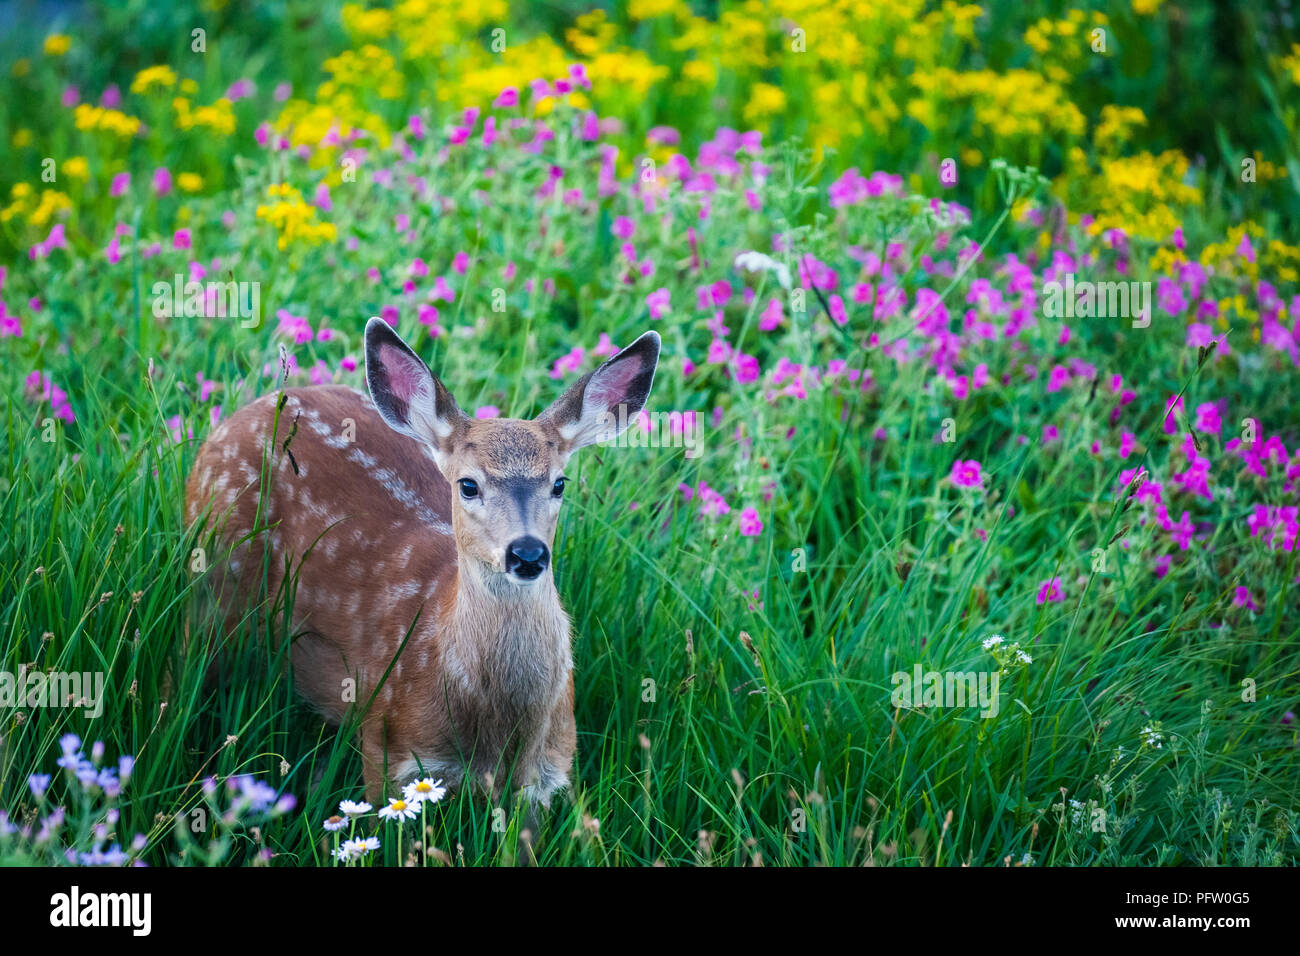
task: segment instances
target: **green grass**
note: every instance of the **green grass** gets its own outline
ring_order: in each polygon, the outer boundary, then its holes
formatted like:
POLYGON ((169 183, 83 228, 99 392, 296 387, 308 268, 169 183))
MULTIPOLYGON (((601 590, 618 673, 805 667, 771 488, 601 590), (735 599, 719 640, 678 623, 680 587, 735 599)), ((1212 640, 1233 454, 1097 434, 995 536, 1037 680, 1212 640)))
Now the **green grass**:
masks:
MULTIPOLYGON (((999 210, 940 245, 920 198, 887 196, 836 211, 827 205, 825 179, 791 144, 767 143, 761 212, 746 204, 743 183, 721 182, 702 219, 700 195, 671 185, 651 216, 627 179, 588 208, 537 195, 553 162, 593 200, 601 159, 560 122, 543 156, 501 144, 490 158, 474 145, 440 158, 434 135, 407 160, 375 150, 359 181, 332 185, 337 243, 278 247, 276 229, 256 215, 270 185, 288 181, 309 198, 324 169, 265 150, 237 160, 237 183, 208 198, 152 197, 143 173, 110 217, 139 230, 110 264, 95 233, 69 228, 69 248, 11 265, 2 291, 24 334, 0 339, 5 410, 0 446, 0 673, 34 668, 107 674, 103 715, 62 707, 0 707, 0 809, 35 831, 49 810, 28 791, 29 774, 55 773, 49 801, 69 808, 63 836, 43 842, 0 832, 0 863, 57 862, 65 845, 88 851, 106 812, 54 766, 67 732, 137 760, 108 843, 148 837, 139 859, 154 864, 284 864, 327 865, 332 841, 320 827, 342 800, 362 797, 361 762, 351 734, 324 725, 294 694, 274 613, 260 607, 216 662, 192 552, 205 541, 181 521, 184 482, 217 403, 225 414, 276 386, 281 344, 298 358, 300 385, 318 359, 338 382, 362 384, 340 361, 357 356, 365 318, 400 304, 399 328, 469 411, 489 403, 516 417, 538 413, 566 385, 547 372, 569 349, 659 328, 665 345, 650 409, 697 411, 706 422, 700 459, 671 448, 589 448, 575 457, 554 551, 557 583, 573 622, 578 750, 575 780, 523 845, 524 810, 457 793, 430 812, 431 844, 454 864, 805 865, 1253 865, 1297 862, 1300 797, 1297 551, 1271 550, 1247 526, 1254 507, 1297 501, 1282 465, 1255 476, 1226 445, 1251 417, 1265 438, 1300 444, 1287 354, 1261 342, 1256 278, 1269 279, 1291 303, 1296 283, 1221 255, 1203 298, 1222 303, 1230 347, 1204 356, 1185 344, 1190 314, 1157 313, 1149 330, 1111 319, 1046 319, 1009 336, 979 337, 962 324, 973 282, 986 278, 1009 298, 1006 253, 1030 262, 1035 291, 1045 279, 1038 231, 1003 213, 1038 177, 1011 169, 988 179, 999 210), (216 258, 210 277, 260 283, 262 324, 202 316, 154 317, 152 284, 216 258), (991 381, 958 400, 923 356, 897 362, 869 337, 926 344, 913 310, 920 288, 945 295, 961 374, 987 363, 991 381), (895 706, 893 674, 923 670, 1000 673, 999 710, 895 706), (811 255, 837 270, 848 322, 829 321, 825 294, 808 291, 804 312, 767 276, 744 276, 731 265, 740 250, 767 251, 793 272, 811 255), (1178 393, 1188 409, 1219 402, 1223 434, 1200 430, 1213 499, 1173 492, 1190 416, 1164 432, 1165 400, 1178 393), (881 322, 848 289, 868 280, 853 247, 885 256, 891 241, 907 246, 896 280, 909 294, 905 312, 881 322), (244 773, 298 798, 294 811, 223 821, 202 787, 244 773), (1141 464, 1165 484, 1171 516, 1189 511, 1199 536, 1184 550, 1120 489, 1120 473, 1141 464), (753 383, 707 359, 715 309, 697 307, 697 289, 725 279, 736 293, 723 311, 728 343, 757 359, 764 375, 753 383), (834 359, 870 374, 872 388, 810 385, 805 399, 772 393, 779 359, 825 368, 834 359), (417 255, 457 289, 434 338, 400 289, 417 255), (58 421, 24 384, 34 369, 68 392, 76 423, 58 421), (278 308, 335 330, 335 339, 293 345, 274 326, 278 308), (632 281, 611 224, 618 215, 636 219, 635 249, 656 271, 632 281), (678 490, 704 481, 727 496, 731 513, 711 518, 678 490), (947 480, 956 459, 983 465, 982 493, 947 480), (1004 666, 981 643, 997 633, 1033 658, 1004 666), (1078 360, 1097 372, 1048 391, 1048 370, 1078 360), (777 330, 759 331, 759 314, 776 295, 788 317, 777 330), (424 176, 450 209, 404 189, 405 173, 424 176), (645 296, 670 289, 671 312, 652 320, 645 296), (968 241, 988 257, 963 273, 955 257, 968 241), (1041 582, 1059 576, 1065 600, 1038 604, 1041 582), (764 530, 742 537, 736 517, 755 507, 764 530), (170 248, 179 226, 193 229, 193 251, 170 248), (1120 411, 1110 375, 1136 393, 1120 411), (1117 456, 1122 431, 1137 437, 1133 455, 1117 456), (371 178, 378 167, 397 170, 392 189, 371 178), (450 264, 462 250, 475 260, 463 277, 450 264), (927 274, 922 253, 952 268, 927 274), (201 399, 196 374, 220 387, 201 399), (409 214, 415 242, 393 225, 409 214), (1246 587, 1259 611, 1233 600, 1246 587)), ((1080 253, 1080 278, 1117 279, 1115 251, 1070 224, 1046 251, 1080 253)), ((1126 277, 1154 283, 1156 243, 1134 239, 1126 277)), ((1217 207, 1189 229, 1190 257, 1224 236, 1217 207)), ((393 826, 384 824, 378 862, 399 863, 393 826)), ((272 612, 293 594, 267 595, 272 612)))

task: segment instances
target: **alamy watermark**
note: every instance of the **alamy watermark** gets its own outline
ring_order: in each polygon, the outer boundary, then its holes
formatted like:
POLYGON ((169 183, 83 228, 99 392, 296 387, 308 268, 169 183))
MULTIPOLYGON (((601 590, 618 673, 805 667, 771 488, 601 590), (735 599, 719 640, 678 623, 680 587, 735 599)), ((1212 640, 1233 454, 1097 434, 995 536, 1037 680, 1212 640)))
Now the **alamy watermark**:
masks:
POLYGON ((238 317, 242 328, 256 328, 260 323, 260 283, 244 281, 213 281, 203 282, 193 279, 187 280, 183 274, 175 274, 172 282, 160 281, 152 285, 153 302, 152 309, 155 318, 188 317, 238 317))
POLYGON ((1053 281, 1045 283, 1042 290, 1044 315, 1049 318, 1132 318, 1132 328, 1145 328, 1150 325, 1151 317, 1152 290, 1150 282, 1126 281, 1093 282, 1088 280, 1076 281, 1074 273, 1066 273, 1065 282, 1053 281))
POLYGON ((895 689, 891 693, 891 704, 895 709, 933 707, 980 707, 980 717, 991 718, 999 713, 999 672, 949 671, 941 672, 924 670, 918 662, 911 672, 897 671, 890 677, 895 689))
POLYGON ((101 672, 48 672, 37 670, 30 671, 23 665, 16 674, 8 671, 0 671, 0 710, 19 707, 36 708, 82 708, 84 717, 97 718, 103 714, 105 674, 101 672))
POLYGON ((599 417, 599 426, 606 437, 598 440, 598 444, 608 447, 649 447, 684 448, 687 460, 697 458, 703 452, 699 445, 699 414, 693 411, 648 412, 642 409, 633 420, 629 422, 627 405, 619 403, 616 414, 612 411, 602 412, 599 417))

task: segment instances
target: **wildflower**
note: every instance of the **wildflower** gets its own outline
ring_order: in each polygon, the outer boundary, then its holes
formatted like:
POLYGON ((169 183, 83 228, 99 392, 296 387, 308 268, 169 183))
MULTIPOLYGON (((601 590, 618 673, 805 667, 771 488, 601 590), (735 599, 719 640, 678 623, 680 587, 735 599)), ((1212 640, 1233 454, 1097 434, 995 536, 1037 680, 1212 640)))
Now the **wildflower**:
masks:
POLYGON ((742 536, 756 536, 760 534, 763 528, 763 524, 755 508, 749 507, 743 510, 739 517, 739 522, 740 532, 742 536))
POLYGON ((1243 585, 1239 585, 1234 589, 1233 606, 1238 607, 1244 607, 1257 612, 1262 610, 1260 606, 1255 602, 1251 593, 1250 589, 1243 585))
POLYGON ((1057 576, 1040 582, 1035 603, 1042 605, 1049 602, 1058 603, 1064 601, 1064 596, 1061 586, 1061 578, 1057 576))
POLYGON ((379 809, 379 816, 384 819, 399 820, 409 820, 414 818, 417 814, 416 808, 403 799, 395 798, 390 798, 389 806, 379 809))
POLYGON ((649 294, 645 300, 650 312, 650 319, 658 319, 663 317, 670 307, 670 294, 668 288, 661 288, 649 294))
POLYGON ((28 785, 31 792, 38 800, 43 799, 44 795, 50 784, 52 777, 48 774, 31 774, 28 779, 28 785))
POLYGON ((1161 749, 1164 736, 1160 731, 1159 724, 1145 726, 1139 733, 1144 745, 1157 749, 1161 749))
POLYGON ((344 828, 347 824, 347 820, 337 815, 333 815, 323 822, 324 829, 330 832, 336 832, 344 828))
POLYGON ((950 475, 950 479, 955 486, 972 488, 983 490, 981 467, 980 463, 974 459, 965 461, 959 459, 954 462, 950 475))
POLYGON ((339 806, 339 810, 348 817, 354 819, 369 813, 373 808, 369 803, 363 802, 355 802, 348 800, 343 800, 339 806))
POLYGON ((414 805, 418 805, 425 802, 435 803, 441 800, 446 796, 447 788, 441 786, 442 780, 435 780, 427 777, 410 782, 404 789, 404 797, 407 802, 414 805))

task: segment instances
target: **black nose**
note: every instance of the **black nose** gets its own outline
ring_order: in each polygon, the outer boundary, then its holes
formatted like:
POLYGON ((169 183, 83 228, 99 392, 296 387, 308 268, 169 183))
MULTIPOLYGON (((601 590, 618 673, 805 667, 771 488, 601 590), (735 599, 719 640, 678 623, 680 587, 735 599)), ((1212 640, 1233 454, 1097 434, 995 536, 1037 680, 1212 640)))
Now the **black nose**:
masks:
POLYGON ((545 544, 535 537, 528 536, 516 540, 508 546, 506 560, 506 571, 524 579, 533 579, 539 576, 549 564, 549 552, 545 544))

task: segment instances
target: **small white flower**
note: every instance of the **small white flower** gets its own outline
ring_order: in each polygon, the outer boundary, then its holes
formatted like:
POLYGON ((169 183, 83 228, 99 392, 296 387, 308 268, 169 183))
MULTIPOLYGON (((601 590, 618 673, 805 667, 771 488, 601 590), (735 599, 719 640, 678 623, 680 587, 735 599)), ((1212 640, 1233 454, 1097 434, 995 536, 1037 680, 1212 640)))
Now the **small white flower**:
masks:
POLYGON ((1160 749, 1162 746, 1163 735, 1152 726, 1148 725, 1141 730, 1140 733, 1144 743, 1153 748, 1160 749))
POLYGON ((345 841, 334 853, 335 858, 346 862, 361 858, 368 853, 379 849, 380 845, 378 838, 374 837, 362 838, 345 841))
POLYGON ((1017 662, 1027 665, 1032 663, 1032 657, 1022 650, 1017 649, 1015 658, 1017 662))
POLYGON ((348 821, 341 817, 335 815, 324 821, 323 826, 326 831, 333 832, 337 832, 346 826, 348 821))
POLYGON ((734 264, 736 268, 750 272, 770 271, 774 273, 780 286, 786 290, 791 290, 791 275, 788 267, 757 251, 746 251, 740 253, 735 257, 734 264))
POLYGON ((416 807, 401 798, 390 798, 389 806, 379 809, 379 816, 384 819, 408 820, 417 817, 416 807))
POLYGON ((404 787, 404 797, 407 803, 417 806, 423 802, 435 803, 443 799, 448 789, 442 786, 442 779, 436 780, 426 777, 412 782, 404 787))
POLYGON ((340 811, 349 817, 355 818, 370 812, 374 808, 368 803, 345 800, 340 803, 339 807, 340 811))
POLYGON ((992 650, 992 648, 1003 643, 1005 639, 1002 635, 995 634, 985 639, 982 643, 983 649, 987 651, 992 650))

